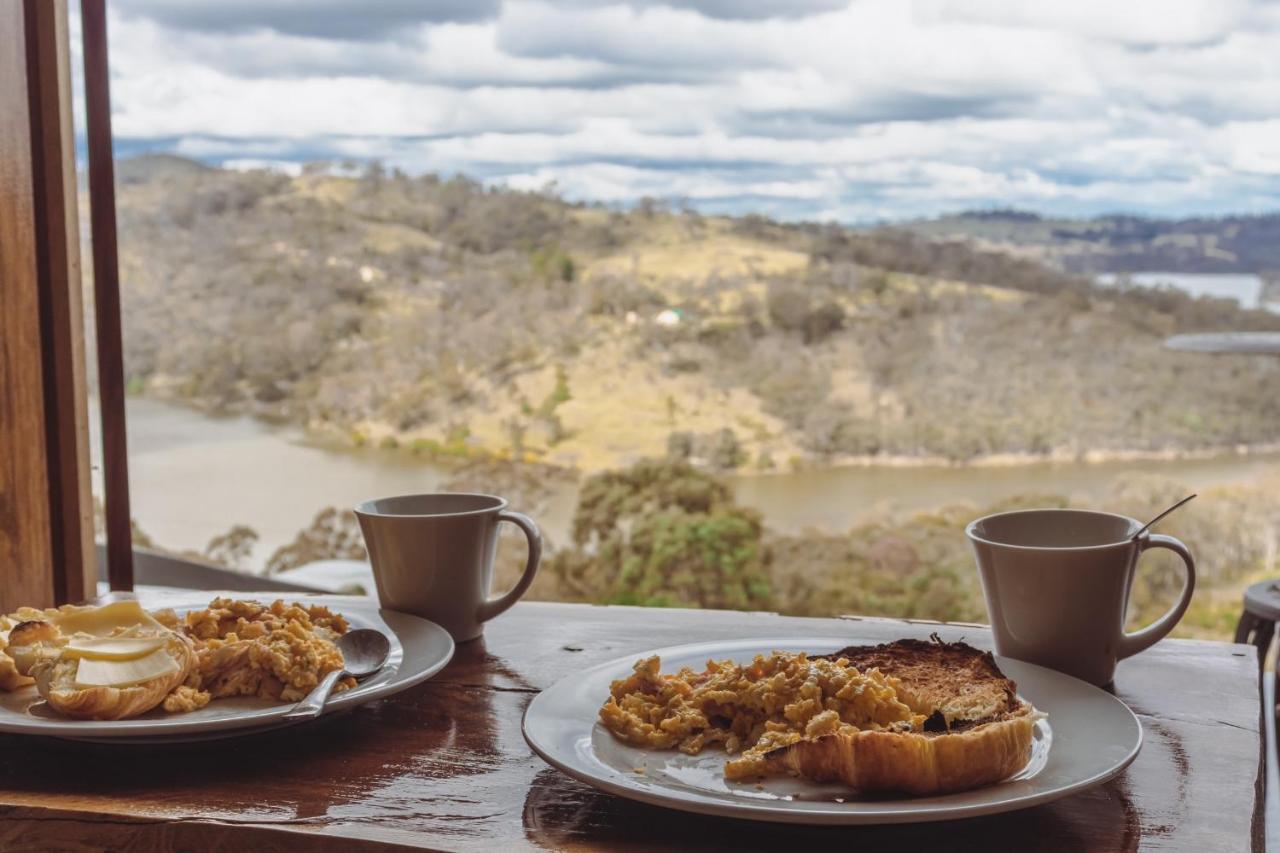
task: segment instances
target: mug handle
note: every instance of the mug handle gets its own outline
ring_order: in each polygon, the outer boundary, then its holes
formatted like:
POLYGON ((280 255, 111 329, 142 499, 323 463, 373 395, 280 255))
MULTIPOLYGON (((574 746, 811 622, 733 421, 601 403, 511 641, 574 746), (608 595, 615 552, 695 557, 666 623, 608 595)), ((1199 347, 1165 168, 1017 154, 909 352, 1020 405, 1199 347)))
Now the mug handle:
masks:
POLYGON ((1142 553, 1151 548, 1162 548, 1173 551, 1182 558, 1186 569, 1186 578, 1178 601, 1158 620, 1145 628, 1133 633, 1122 633, 1118 647, 1118 658, 1123 659, 1143 651, 1167 635, 1176 625, 1187 609, 1192 597, 1196 579, 1194 559, 1184 543, 1173 537, 1157 534, 1150 534, 1139 540, 1139 560, 1142 553))
POLYGON ((498 514, 498 522, 508 521, 521 528, 527 538, 528 546, 528 556, 524 572, 514 587, 507 593, 482 603, 478 609, 477 620, 481 622, 487 621, 504 612, 516 603, 528 589, 534 579, 540 560, 542 548, 542 538, 538 527, 532 519, 520 513, 503 511, 498 514))

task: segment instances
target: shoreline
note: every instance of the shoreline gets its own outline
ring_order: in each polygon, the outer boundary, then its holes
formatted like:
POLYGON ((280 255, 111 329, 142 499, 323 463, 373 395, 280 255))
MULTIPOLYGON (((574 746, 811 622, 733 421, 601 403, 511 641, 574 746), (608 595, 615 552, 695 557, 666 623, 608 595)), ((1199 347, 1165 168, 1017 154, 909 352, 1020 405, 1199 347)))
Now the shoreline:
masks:
POLYGON ((1123 462, 1164 462, 1199 461, 1225 457, 1244 457, 1280 454, 1280 442, 1265 442, 1254 444, 1219 445, 1207 448, 1148 450, 1095 450, 1080 452, 1062 450, 1044 454, 1013 452, 989 454, 962 461, 951 460, 942 456, 871 455, 836 457, 820 465, 802 465, 789 470, 755 471, 745 472, 740 469, 729 473, 739 476, 777 476, 803 472, 807 470, 825 470, 855 468, 934 468, 951 470, 1009 468, 1038 465, 1102 465, 1123 462))
MULTIPOLYGON (((719 474, 735 478, 788 476, 809 471, 880 468, 885 469, 999 469, 1039 465, 1101 465, 1128 462, 1162 462, 1201 461, 1217 458, 1280 455, 1280 441, 1249 444, 1216 445, 1202 448, 1118 449, 1073 450, 1062 448, 1046 454, 1011 452, 988 454, 961 461, 938 455, 873 454, 836 456, 825 459, 809 457, 792 466, 780 465, 770 470, 743 468, 714 470, 719 474)), ((318 449, 344 453, 400 455, 409 460, 452 468, 483 460, 516 466, 525 464, 554 470, 569 479, 579 479, 616 468, 593 469, 562 466, 544 462, 517 462, 500 453, 476 447, 474 455, 416 453, 403 443, 393 448, 380 447, 373 443, 362 445, 343 440, 336 430, 315 430, 290 420, 248 410, 221 412, 199 402, 161 394, 137 394, 127 398, 174 406, 196 412, 212 419, 250 418, 270 429, 291 432, 301 443, 318 449)))

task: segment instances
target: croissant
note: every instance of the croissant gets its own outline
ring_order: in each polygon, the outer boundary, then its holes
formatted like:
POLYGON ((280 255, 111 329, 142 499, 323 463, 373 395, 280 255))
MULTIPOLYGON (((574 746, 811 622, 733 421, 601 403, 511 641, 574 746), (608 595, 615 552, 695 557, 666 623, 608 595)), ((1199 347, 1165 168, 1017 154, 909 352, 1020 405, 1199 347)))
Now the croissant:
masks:
POLYGON ((192 643, 188 638, 166 629, 140 625, 118 636, 164 638, 162 651, 175 661, 176 669, 139 684, 126 687, 79 687, 76 682, 80 660, 63 652, 67 639, 51 621, 31 620, 17 625, 10 632, 6 655, 11 658, 19 675, 34 679, 37 690, 52 708, 67 716, 80 719, 115 720, 136 717, 159 705, 170 691, 185 682, 195 665, 196 659, 192 643))
POLYGON ((12 629, 23 621, 42 619, 59 612, 53 609, 43 610, 22 606, 17 612, 0 616, 0 690, 12 691, 34 683, 33 679, 19 673, 13 659, 4 652, 9 643, 9 636, 12 629))
POLYGON ((4 627, 0 627, 0 690, 11 691, 33 683, 33 679, 18 673, 14 661, 3 653, 7 645, 9 630, 4 627))
POLYGON ((1039 714, 1024 703, 1005 719, 984 723, 962 732, 904 733, 881 731, 840 732, 774 749, 763 756, 759 768, 769 773, 788 773, 813 781, 842 783, 854 791, 899 791, 915 795, 932 795, 967 790, 1001 781, 1024 767, 1030 757, 1034 724, 1039 714))
POLYGON ((961 642, 947 643, 934 636, 931 641, 908 639, 876 646, 852 646, 825 657, 845 659, 860 669, 875 668, 900 679, 899 695, 920 712, 931 714, 920 732, 841 731, 767 751, 756 764, 757 773, 791 773, 805 779, 843 783, 856 791, 899 791, 917 795, 933 795, 967 790, 1001 781, 1023 768, 1031 757, 1034 723, 1044 715, 1017 697, 1016 684, 1001 672, 993 656, 961 642))

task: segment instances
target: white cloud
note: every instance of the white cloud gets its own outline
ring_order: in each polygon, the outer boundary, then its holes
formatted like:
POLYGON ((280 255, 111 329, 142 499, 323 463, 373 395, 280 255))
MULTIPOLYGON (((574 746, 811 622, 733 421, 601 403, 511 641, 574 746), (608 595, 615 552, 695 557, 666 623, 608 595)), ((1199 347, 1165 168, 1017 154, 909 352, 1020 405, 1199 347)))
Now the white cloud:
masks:
POLYGON ((709 209, 758 209, 789 216, 893 217, 978 205, 1024 204, 1048 211, 1091 212, 1125 208, 1170 213, 1280 205, 1280 4, 1224 0, 1079 0, 1070 4, 982 0, 813 0, 798 7, 767 0, 734 5, 715 0, 507 0, 472 9, 449 3, 424 16, 407 2, 385 6, 383 18, 344 29, 341 9, 322 27, 290 24, 283 0, 251 12, 246 5, 129 0, 111 18, 115 130, 125 151, 156 145, 209 160, 275 164, 317 157, 380 158, 410 170, 462 171, 525 188, 553 181, 570 197, 623 202, 647 195, 686 197, 709 209))
POLYGON ((176 30, 216 32, 240 32, 266 30, 309 36, 319 36, 347 41, 391 37, 401 32, 444 21, 469 21, 492 17, 500 7, 501 0, 378 0, 354 5, 348 0, 203 0, 113 0, 113 7, 129 15, 150 18, 176 30))
POLYGON ((1134 45, 1195 45, 1217 41, 1229 35, 1242 24, 1249 10, 1249 4, 1243 0, 1074 0, 1070 2, 1026 2, 1022 0, 927 0, 919 5, 924 13, 945 20, 983 23, 1002 28, 1025 28, 1134 45))
POLYGON ((1263 121, 1247 122, 1231 122, 1216 130, 1212 135, 1212 142, 1224 155, 1224 166, 1233 171, 1270 176, 1280 178, 1280 118, 1263 121))
POLYGON ((276 172, 295 177, 301 174, 303 164, 285 160, 275 160, 255 158, 238 158, 223 161, 221 165, 225 168, 240 171, 261 171, 276 172))

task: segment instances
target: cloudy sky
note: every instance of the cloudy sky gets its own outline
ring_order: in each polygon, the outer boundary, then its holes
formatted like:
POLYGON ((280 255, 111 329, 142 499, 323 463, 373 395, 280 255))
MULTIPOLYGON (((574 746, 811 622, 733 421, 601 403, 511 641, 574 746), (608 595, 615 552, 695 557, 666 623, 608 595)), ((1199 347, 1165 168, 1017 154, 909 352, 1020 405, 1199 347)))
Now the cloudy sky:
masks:
POLYGON ((705 211, 764 212, 783 217, 861 222, 998 206, 1074 215, 1127 211, 1166 216, 1280 209, 1280 0, 565 0, 294 0, 111 0, 112 103, 118 155, 161 150, 231 165, 272 162, 285 169, 315 159, 377 159, 410 172, 461 173, 526 189, 553 183, 566 197, 624 204, 646 195, 683 199, 705 211))

